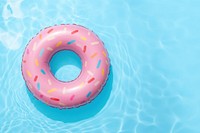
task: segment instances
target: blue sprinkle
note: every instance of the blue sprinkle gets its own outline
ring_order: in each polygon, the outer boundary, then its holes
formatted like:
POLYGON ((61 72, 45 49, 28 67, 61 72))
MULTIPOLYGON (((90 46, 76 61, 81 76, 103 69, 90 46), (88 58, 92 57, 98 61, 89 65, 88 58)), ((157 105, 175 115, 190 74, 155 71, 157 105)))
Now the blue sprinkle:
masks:
POLYGON ((99 60, 97 64, 96 68, 99 68, 101 64, 101 60, 99 60))
POLYGON ((67 43, 69 45, 75 42, 77 40, 72 40, 67 43))
POLYGON ((42 56, 44 52, 44 48, 42 48, 39 54, 40 58, 42 56))
POLYGON ((40 83, 38 81, 37 86, 38 90, 40 90, 40 83))
POLYGON ((42 69, 41 68, 41 73, 45 75, 46 74, 44 70, 42 69))
POLYGON ((91 94, 91 90, 87 95, 86 97, 88 98, 91 94))

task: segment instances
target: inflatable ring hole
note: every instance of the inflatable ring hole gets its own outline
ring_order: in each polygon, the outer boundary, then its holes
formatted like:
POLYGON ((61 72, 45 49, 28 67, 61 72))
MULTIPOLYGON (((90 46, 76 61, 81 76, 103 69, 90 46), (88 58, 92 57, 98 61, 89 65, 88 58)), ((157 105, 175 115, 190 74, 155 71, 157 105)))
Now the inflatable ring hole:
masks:
POLYGON ((80 74, 82 69, 82 65, 81 58, 74 52, 70 50, 63 50, 59 51, 53 55, 49 63, 50 68, 51 72, 57 80, 64 82, 69 82, 75 80, 80 74))

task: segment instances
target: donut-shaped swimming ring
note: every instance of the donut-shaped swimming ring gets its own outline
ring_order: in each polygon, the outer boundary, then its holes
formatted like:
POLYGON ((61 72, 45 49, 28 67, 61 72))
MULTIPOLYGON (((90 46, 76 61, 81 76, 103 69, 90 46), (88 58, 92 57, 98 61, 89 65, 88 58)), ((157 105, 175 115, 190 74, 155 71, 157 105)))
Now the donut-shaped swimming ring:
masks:
POLYGON ((68 108, 77 107, 81 105, 85 104, 89 102, 97 96, 106 82, 109 72, 109 68, 110 64, 107 51, 104 47, 103 42, 91 31, 85 27, 73 24, 74 25, 66 24, 68 25, 64 25, 55 26, 46 28, 38 33, 34 38, 32 38, 26 47, 22 59, 22 74, 28 88, 33 94, 36 98, 51 106, 61 108, 68 108), (52 74, 49 66, 49 62, 53 55, 62 50, 69 50, 73 51, 79 55, 81 59, 82 65, 82 70, 79 76, 75 80, 67 82, 63 82, 56 79, 52 74))

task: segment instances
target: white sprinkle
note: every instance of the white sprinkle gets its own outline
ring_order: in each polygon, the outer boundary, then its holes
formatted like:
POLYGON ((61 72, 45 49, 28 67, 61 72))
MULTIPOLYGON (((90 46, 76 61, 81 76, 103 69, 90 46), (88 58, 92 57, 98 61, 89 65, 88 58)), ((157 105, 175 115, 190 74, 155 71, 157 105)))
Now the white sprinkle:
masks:
POLYGON ((94 75, 92 72, 88 70, 87 73, 92 76, 94 75))
POLYGON ((90 32, 88 32, 89 37, 90 36, 90 32))
POLYGON ((91 77, 92 76, 87 76, 86 79, 87 82, 91 77))
POLYGON ((28 82, 27 81, 27 85, 29 89, 32 89, 32 85, 28 82))
POLYGON ((52 35, 48 37, 47 40, 49 41, 54 39, 55 37, 56 36, 52 36, 52 35))
POLYGON ((95 86, 97 86, 98 85, 100 81, 96 81, 94 85, 95 86))
POLYGON ((79 47, 81 47, 81 45, 79 44, 75 44, 79 47))
POLYGON ((66 92, 66 87, 64 87, 62 92, 63 92, 64 95, 66 92))
POLYGON ((48 79, 48 84, 51 85, 52 84, 50 79, 48 79))
POLYGON ((47 46, 47 50, 52 51, 53 49, 54 48, 48 47, 47 46))
POLYGON ((95 45, 99 44, 99 42, 92 42, 91 45, 95 45))
POLYGON ((33 50, 34 52, 37 48, 37 43, 35 42, 33 46, 33 50))
POLYGON ((106 63, 108 66, 108 61, 106 59, 106 63))

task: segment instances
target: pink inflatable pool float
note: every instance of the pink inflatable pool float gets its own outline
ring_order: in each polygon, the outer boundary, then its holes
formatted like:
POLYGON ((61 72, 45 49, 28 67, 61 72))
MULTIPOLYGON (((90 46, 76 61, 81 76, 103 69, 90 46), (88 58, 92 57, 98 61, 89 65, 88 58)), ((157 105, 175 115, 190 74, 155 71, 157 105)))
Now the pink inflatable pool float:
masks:
POLYGON ((68 108, 77 107, 81 105, 85 104, 89 102, 97 96, 102 89, 107 79, 109 72, 109 68, 110 64, 107 51, 104 47, 103 42, 91 31, 84 27, 75 24, 71 25, 67 24, 68 25, 62 25, 50 27, 46 28, 36 35, 28 44, 23 55, 22 64, 22 71, 23 77, 26 82, 27 86, 34 96, 45 103, 51 106, 61 108, 68 108), (79 76, 75 80, 67 82, 63 82, 56 79, 50 70, 49 62, 53 55, 62 50, 69 50, 73 51, 79 55, 82 61, 82 70, 79 76))

